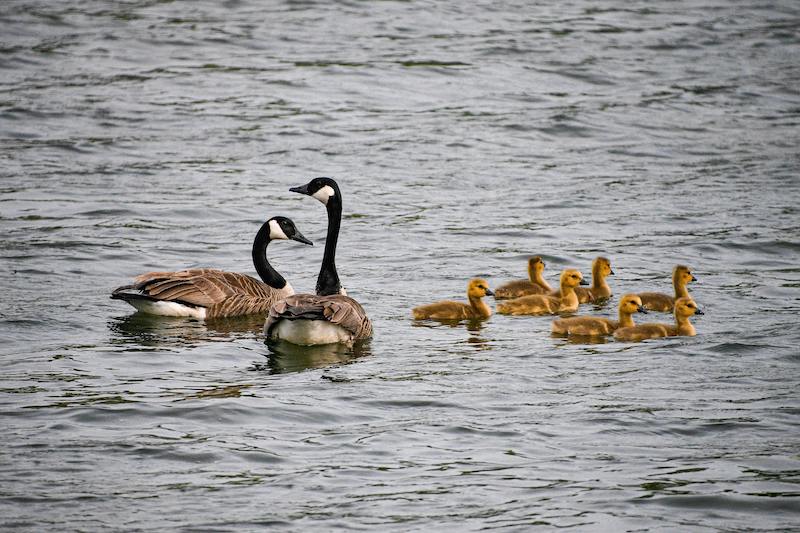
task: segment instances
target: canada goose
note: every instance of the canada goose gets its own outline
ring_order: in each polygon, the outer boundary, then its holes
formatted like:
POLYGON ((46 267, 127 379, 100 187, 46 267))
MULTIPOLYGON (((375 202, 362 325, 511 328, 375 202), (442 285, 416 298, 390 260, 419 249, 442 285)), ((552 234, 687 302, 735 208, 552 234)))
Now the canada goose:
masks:
POLYGON ((579 303, 574 288, 579 285, 589 285, 583 279, 582 275, 578 270, 563 270, 560 279, 560 297, 549 295, 530 295, 497 303, 497 311, 502 314, 520 315, 543 314, 553 314, 565 312, 573 312, 577 310, 579 303))
POLYGON ((451 320, 474 319, 485 319, 491 317, 491 308, 481 299, 485 296, 490 296, 494 294, 490 289, 485 279, 475 278, 468 283, 467 294, 469 304, 455 301, 441 301, 416 307, 412 309, 413 318, 418 320, 427 319, 451 320))
MULTIPOLYGON (((576 287, 575 291, 578 297, 580 303, 585 303, 596 302, 608 298, 613 294, 605 279, 609 275, 615 274, 611 268, 610 260, 604 257, 597 257, 592 262, 592 284, 589 288, 580 287, 576 287)), ((551 294, 554 296, 558 296, 557 292, 551 294)))
POLYGON ((337 343, 349 344, 372 336, 372 325, 363 308, 356 300, 347 296, 340 283, 335 264, 335 255, 342 214, 342 204, 341 193, 337 183, 331 178, 322 177, 313 179, 305 185, 291 188, 290 191, 312 196, 326 206, 328 217, 328 228, 323 259, 316 286, 316 294, 295 294, 272 305, 264 325, 264 332, 268 339, 280 339, 297 345, 315 345, 337 343))
POLYGON ((517 280, 506 283, 498 287, 494 291, 495 299, 507 299, 536 294, 547 294, 553 291, 552 287, 546 282, 542 276, 545 264, 540 256, 536 256, 528 259, 528 280, 517 280))
POLYGON ((252 249, 253 262, 262 282, 247 275, 214 269, 200 268, 179 271, 149 272, 136 277, 133 284, 119 287, 112 292, 111 298, 124 300, 141 312, 157 315, 194 317, 200 319, 211 319, 261 313, 265 314, 275 302, 294 293, 292 286, 271 266, 266 257, 266 250, 272 240, 294 240, 305 244, 312 245, 296 228, 293 222, 286 217, 276 216, 266 221, 257 232, 252 249))
POLYGON ((619 320, 617 321, 601 317, 590 317, 582 316, 578 317, 560 318, 553 321, 551 328, 552 334, 563 335, 573 335, 590 336, 611 335, 617 328, 634 326, 632 315, 637 312, 647 313, 643 306, 637 294, 625 294, 619 302, 619 320))
POLYGON ((645 308, 649 310, 663 312, 672 312, 675 301, 679 298, 689 296, 687 288, 687 283, 698 280, 693 275, 690 268, 684 265, 677 265, 673 270, 672 280, 675 293, 674 297, 668 295, 663 293, 653 292, 644 292, 639 294, 645 308))
POLYGON ((675 325, 656 323, 643 324, 630 327, 621 327, 614 332, 614 338, 623 341, 639 341, 654 338, 672 336, 692 336, 696 335, 696 331, 693 325, 689 321, 689 317, 696 314, 700 315, 704 314, 690 297, 681 297, 676 300, 674 307, 675 325))

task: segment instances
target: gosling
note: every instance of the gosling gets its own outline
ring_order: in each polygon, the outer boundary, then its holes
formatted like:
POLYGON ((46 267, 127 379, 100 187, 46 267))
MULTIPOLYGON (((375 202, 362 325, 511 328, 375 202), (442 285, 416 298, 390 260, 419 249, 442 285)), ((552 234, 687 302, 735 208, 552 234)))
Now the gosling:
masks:
POLYGON ((576 287, 575 291, 578 296, 579 303, 592 303, 601 301, 609 298, 612 294, 611 290, 606 281, 606 276, 615 274, 612 269, 610 260, 604 257, 597 257, 592 262, 592 284, 589 288, 580 287, 576 287))
POLYGON ((412 309, 413 318, 418 320, 429 319, 441 320, 486 319, 490 317, 492 312, 488 305, 481 299, 485 296, 490 296, 494 295, 485 280, 477 278, 470 280, 467 289, 469 304, 453 301, 442 301, 416 307, 412 309))
POLYGON ((625 294, 619 302, 619 321, 600 317, 580 317, 560 318, 553 321, 551 328, 552 334, 559 335, 600 336, 610 335, 619 328, 635 326, 632 316, 635 312, 647 313, 638 295, 634 294, 625 294))
POLYGON ((614 332, 614 338, 621 341, 628 341, 637 342, 643 340, 662 337, 675 336, 696 336, 696 331, 693 325, 689 322, 689 318, 695 314, 700 315, 704 314, 690 297, 681 297, 676 300, 674 307, 675 325, 656 323, 652 323, 629 327, 621 327, 614 332))
POLYGON ((496 299, 507 299, 536 294, 548 294, 553 291, 552 287, 543 279, 543 272, 545 264, 540 256, 536 256, 528 259, 528 280, 517 280, 506 283, 496 288, 494 292, 496 299))
POLYGON ((639 294, 645 308, 649 310, 660 312, 673 312, 675 301, 682 297, 689 297, 687 286, 689 282, 697 281, 697 279, 692 273, 690 267, 683 265, 677 265, 673 270, 672 280, 675 296, 673 297, 663 293, 653 292, 644 292, 639 294))
POLYGON ((582 275, 579 271, 567 269, 561 272, 559 296, 555 296, 542 294, 525 296, 497 304, 497 311, 502 314, 513 315, 530 315, 553 314, 569 312, 573 312, 578 309, 579 301, 574 289, 579 285, 589 285, 583 279, 582 275))

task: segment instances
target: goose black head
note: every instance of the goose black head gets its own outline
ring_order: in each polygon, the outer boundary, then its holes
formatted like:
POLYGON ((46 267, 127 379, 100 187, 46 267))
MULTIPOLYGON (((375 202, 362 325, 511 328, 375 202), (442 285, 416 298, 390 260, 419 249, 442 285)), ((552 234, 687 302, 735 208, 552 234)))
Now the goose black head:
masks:
POLYGON ((327 206, 331 198, 338 198, 340 195, 338 185, 332 178, 324 177, 319 177, 313 179, 306 184, 298 187, 293 187, 288 190, 310 196, 327 206))
POLYGON ((313 243, 301 234, 297 229, 293 221, 288 218, 280 216, 277 216, 270 219, 268 222, 270 230, 269 236, 270 240, 294 240, 309 245, 313 245, 313 243))

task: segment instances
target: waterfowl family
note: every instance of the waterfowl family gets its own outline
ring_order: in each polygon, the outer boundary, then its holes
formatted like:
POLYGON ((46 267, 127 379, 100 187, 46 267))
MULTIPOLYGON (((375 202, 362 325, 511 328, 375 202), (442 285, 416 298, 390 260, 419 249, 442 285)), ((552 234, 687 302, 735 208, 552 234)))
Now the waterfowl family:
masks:
POLYGON ((679 298, 689 296, 687 288, 687 283, 698 280, 692 273, 690 267, 683 265, 677 265, 673 270, 672 278, 675 295, 674 297, 667 294, 655 292, 647 292, 639 293, 645 308, 649 310, 663 312, 672 312, 675 301, 679 298))
POLYGON ((612 294, 611 290, 606 281, 606 276, 615 274, 611 268, 610 260, 604 257, 597 257, 592 262, 592 284, 589 288, 581 287, 576 287, 575 291, 579 299, 579 303, 584 303, 597 302, 609 298, 612 294))
POLYGON ((560 296, 544 295, 530 295, 497 303, 497 313, 516 315, 545 314, 553 314, 565 312, 573 312, 578 309, 579 301, 574 289, 579 285, 589 285, 583 279, 582 274, 576 270, 567 269, 563 271, 560 277, 560 296))
POLYGON ((290 219, 279 215, 266 221, 257 232, 252 249, 253 262, 262 282, 247 275, 214 269, 201 268, 178 271, 150 272, 137 276, 132 284, 119 287, 113 291, 111 298, 123 300, 142 312, 157 315, 194 317, 200 319, 211 319, 253 314, 266 313, 275 302, 294 293, 292 286, 271 266, 266 257, 266 251, 270 241, 291 239, 309 245, 313 244, 301 234, 290 219))
POLYGON ((696 314, 700 315, 704 314, 690 297, 681 297, 676 300, 674 306, 675 325, 656 323, 651 323, 626 327, 621 327, 614 332, 614 338, 623 341, 639 341, 654 338, 672 336, 692 336, 696 335, 696 331, 693 325, 689 322, 689 318, 696 314))
POLYGON ((304 186, 290 188, 290 191, 311 196, 325 205, 328 217, 327 237, 323 259, 316 286, 316 294, 296 294, 279 301, 271 307, 264 325, 264 333, 270 339, 283 340, 300 345, 315 345, 337 343, 351 344, 372 336, 372 324, 362 306, 355 300, 347 296, 341 285, 335 265, 335 256, 342 215, 342 203, 341 192, 335 180, 326 177, 314 178, 304 186))
POLYGON ((501 285, 494 290, 495 299, 506 299, 517 298, 523 296, 537 294, 547 294, 553 291, 552 287, 543 279, 543 272, 545 264, 540 256, 535 256, 528 259, 528 280, 516 280, 501 285))
POLYGON ((601 317, 588 317, 582 316, 578 317, 560 318, 553 321, 551 327, 551 333, 559 335, 602 336, 611 334, 620 327, 630 327, 634 326, 632 315, 637 312, 646 313, 638 294, 626 294, 621 299, 618 307, 619 311, 619 321, 601 317))
POLYGON ((412 309, 413 318, 418 320, 425 319, 454 320, 471 319, 485 319, 491 316, 491 308, 481 299, 485 296, 490 296, 494 295, 485 279, 475 278, 468 283, 467 294, 469 304, 455 301, 442 301, 416 307, 412 309))

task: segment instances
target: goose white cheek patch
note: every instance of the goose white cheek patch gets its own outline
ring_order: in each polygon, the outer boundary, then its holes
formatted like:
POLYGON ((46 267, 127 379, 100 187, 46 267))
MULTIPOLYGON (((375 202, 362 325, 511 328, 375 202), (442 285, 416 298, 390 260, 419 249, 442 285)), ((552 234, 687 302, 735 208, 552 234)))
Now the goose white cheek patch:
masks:
POLYGON ((331 186, 325 185, 311 196, 318 200, 326 206, 330 197, 335 196, 335 192, 331 186))
POLYGON ((284 232, 281 228, 277 221, 272 220, 269 222, 270 232, 269 236, 271 240, 280 240, 278 239, 288 240, 288 238, 284 232))

